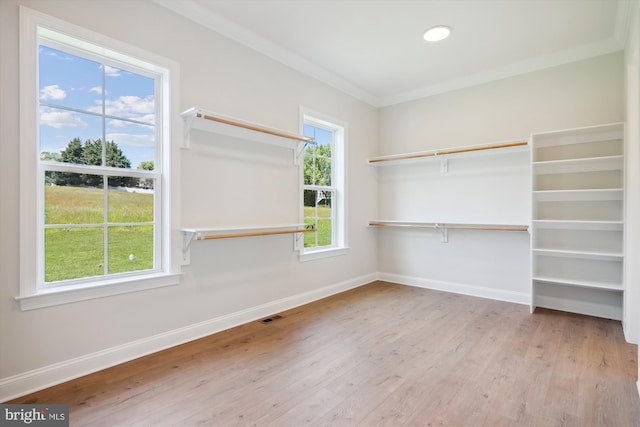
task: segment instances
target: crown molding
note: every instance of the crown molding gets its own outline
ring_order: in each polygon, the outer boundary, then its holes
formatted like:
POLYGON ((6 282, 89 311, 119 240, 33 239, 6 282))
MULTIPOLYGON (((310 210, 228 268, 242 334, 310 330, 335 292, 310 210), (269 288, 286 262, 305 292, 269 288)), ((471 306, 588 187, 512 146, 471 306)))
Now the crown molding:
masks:
POLYGON ((375 107, 384 107, 415 100, 447 92, 466 88, 502 79, 574 62, 623 50, 631 23, 634 0, 618 0, 615 30, 611 38, 548 55, 540 56, 504 66, 427 86, 413 90, 385 96, 377 96, 352 83, 335 73, 298 55, 215 13, 193 0, 152 0, 156 3, 234 41, 254 50, 293 69, 318 80, 346 94, 375 107))
POLYGON ((598 42, 553 54, 536 57, 501 67, 470 75, 417 89, 381 98, 378 107, 384 107, 415 100, 443 93, 479 85, 532 72, 563 65, 623 50, 623 44, 613 38, 608 40, 598 42))
POLYGON ((254 50, 295 70, 312 77, 372 106, 379 106, 379 98, 334 73, 282 47, 267 40, 253 32, 219 15, 191 0, 176 1, 172 0, 153 0, 154 2, 175 12, 234 41, 254 50))

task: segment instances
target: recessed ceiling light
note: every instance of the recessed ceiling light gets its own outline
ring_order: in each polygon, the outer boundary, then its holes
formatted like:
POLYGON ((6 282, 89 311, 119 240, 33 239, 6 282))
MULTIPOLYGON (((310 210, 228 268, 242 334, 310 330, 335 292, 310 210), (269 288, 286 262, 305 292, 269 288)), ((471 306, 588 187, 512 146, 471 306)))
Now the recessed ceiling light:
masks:
POLYGON ((439 41, 443 40, 449 36, 451 32, 451 28, 443 25, 439 25, 431 28, 427 30, 424 34, 424 40, 432 42, 439 41))

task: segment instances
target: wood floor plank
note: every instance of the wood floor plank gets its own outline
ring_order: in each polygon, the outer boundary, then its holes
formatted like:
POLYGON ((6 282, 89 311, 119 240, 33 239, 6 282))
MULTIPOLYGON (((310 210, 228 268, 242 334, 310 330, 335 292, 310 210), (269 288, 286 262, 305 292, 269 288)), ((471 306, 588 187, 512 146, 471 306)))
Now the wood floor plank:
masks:
POLYGON ((10 403, 69 403, 72 426, 239 426, 471 426, 609 426, 640 427, 640 401, 636 390, 637 346, 625 343, 620 322, 540 309, 531 315, 525 306, 381 282, 377 282, 281 313, 282 318, 267 324, 253 322, 16 399, 10 403))

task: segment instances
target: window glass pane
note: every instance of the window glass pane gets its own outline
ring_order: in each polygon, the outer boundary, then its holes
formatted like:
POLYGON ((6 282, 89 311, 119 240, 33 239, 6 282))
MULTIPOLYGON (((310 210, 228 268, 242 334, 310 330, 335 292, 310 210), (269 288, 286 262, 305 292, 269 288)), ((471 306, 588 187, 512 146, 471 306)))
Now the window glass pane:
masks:
POLYGON ((101 110, 102 84, 102 74, 101 65, 97 62, 45 46, 39 45, 39 98, 41 103, 45 103, 79 109, 85 111, 93 111, 97 107, 101 110))
POLYGON ((45 230, 45 282, 49 282, 104 275, 104 236, 103 227, 79 227, 77 228, 54 228, 45 230))
POLYGON ((39 113, 39 125, 40 159, 45 160, 81 164, 101 164, 101 151, 98 152, 99 157, 90 157, 91 148, 95 149, 97 145, 101 149, 102 121, 100 117, 88 114, 41 106, 39 113), (85 159, 85 150, 87 155, 85 159))
POLYGON ((125 226, 109 227, 108 240, 108 246, 109 274, 146 270, 154 268, 154 259, 153 246, 154 238, 154 227, 150 225, 148 226, 125 226))
POLYGON ((331 218, 331 211, 333 192, 331 191, 318 191, 317 197, 318 213, 318 217, 331 218))
POLYGON ((137 178, 125 177, 108 177, 109 186, 108 197, 108 220, 110 223, 145 222, 152 222, 154 219, 154 202, 153 179, 143 180, 150 188, 139 188, 138 186, 141 181, 137 178))
POLYGON ((108 119, 106 126, 106 140, 110 142, 111 148, 117 149, 111 163, 107 166, 151 170, 155 169, 156 144, 155 137, 155 129, 153 126, 137 124, 125 121, 108 119))
POLYGON ((304 190, 304 223, 314 225, 317 231, 316 233, 305 233, 305 247, 328 246, 333 244, 332 237, 332 200, 333 192, 328 191, 304 190))
POLYGON ((102 187, 102 176, 64 172, 54 172, 50 171, 45 173, 45 224, 100 224, 104 222, 104 195, 102 187), (93 187, 89 186, 94 183, 93 187))
POLYGON ((330 154, 330 151, 327 146, 310 146, 306 148, 304 162, 304 185, 332 186, 331 173, 331 167, 332 165, 331 158, 320 154, 325 153, 330 154))
POLYGON ((304 189, 304 217, 316 217, 315 210, 317 194, 317 191, 313 190, 308 190, 304 189))
POLYGON ((305 124, 303 127, 303 135, 309 137, 314 138, 316 142, 315 146, 311 145, 308 147, 324 147, 319 154, 327 157, 331 157, 331 148, 333 137, 333 133, 332 131, 310 125, 311 124, 305 124))
MULTIPOLYGON (((315 233, 304 233, 304 247, 315 247, 318 245, 317 242, 317 232, 313 232, 315 233)), ((309 219, 305 218, 304 223, 306 224, 313 225, 316 230, 317 230, 317 220, 315 219, 309 219)))
POLYGON ((304 135, 315 138, 317 143, 316 145, 308 145, 305 150, 304 169, 304 185, 328 186, 332 186, 332 156, 331 149, 332 151, 333 132, 307 124, 304 124, 304 135))
POLYGON ((315 185, 315 158, 314 153, 310 151, 313 147, 307 147, 304 158, 304 185, 315 185))
MULTIPOLYGON (((315 162, 315 170, 316 168, 315 177, 315 185, 324 186, 332 186, 331 177, 331 158, 327 157, 323 157, 317 156, 315 162)), ((320 149, 323 147, 317 147, 320 149)))
POLYGON ((155 82, 153 78, 148 77, 115 68, 105 64, 105 109, 107 115, 125 119, 129 119, 155 125, 155 82))
POLYGON ((317 246, 328 246, 332 244, 332 224, 330 219, 318 220, 317 225, 317 246))

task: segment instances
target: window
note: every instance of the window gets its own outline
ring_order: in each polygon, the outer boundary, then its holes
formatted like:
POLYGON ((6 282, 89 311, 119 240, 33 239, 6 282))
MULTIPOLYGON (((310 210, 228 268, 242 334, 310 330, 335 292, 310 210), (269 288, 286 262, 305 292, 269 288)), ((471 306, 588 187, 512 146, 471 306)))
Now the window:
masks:
POLYGON ((176 264, 171 255, 170 169, 171 159, 169 99, 171 71, 178 68, 167 60, 154 58, 131 47, 22 7, 21 82, 21 159, 23 171, 21 178, 21 215, 32 211, 34 215, 23 217, 21 259, 21 300, 23 309, 52 305, 51 294, 67 293, 64 302, 176 283, 176 264), (34 302, 36 296, 46 297, 34 302), (85 292, 96 287, 99 291, 85 292))
POLYGON ((317 113, 303 113, 303 134, 316 140, 316 145, 310 144, 306 146, 304 154, 303 183, 303 209, 304 223, 314 225, 317 233, 305 233, 304 254, 337 254, 343 252, 345 248, 345 233, 344 220, 345 216, 344 189, 344 150, 345 126, 337 124, 334 119, 327 118, 317 113))

